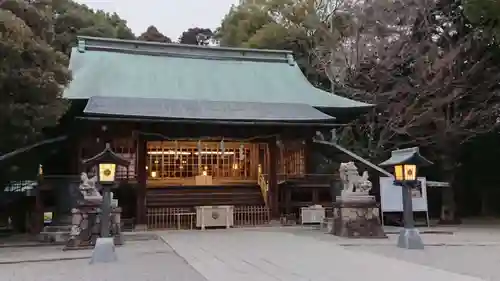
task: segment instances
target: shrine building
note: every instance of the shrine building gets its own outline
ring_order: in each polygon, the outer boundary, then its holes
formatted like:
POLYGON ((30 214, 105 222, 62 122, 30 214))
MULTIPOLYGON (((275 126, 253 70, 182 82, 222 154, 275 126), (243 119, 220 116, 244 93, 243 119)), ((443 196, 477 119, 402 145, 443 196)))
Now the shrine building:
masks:
MULTIPOLYGON (((71 102, 71 108, 61 122, 57 134, 66 136, 60 143, 57 154, 44 161, 37 208, 41 211, 49 205, 50 198, 70 196, 65 186, 77 183, 82 169, 81 161, 98 153, 109 143, 113 151, 131 162, 130 166, 119 170, 117 174, 120 183, 114 192, 123 210, 122 216, 134 225, 151 228, 192 227, 190 215, 196 206, 234 206, 235 224, 252 224, 296 213, 298 208, 314 204, 331 205, 328 185, 333 173, 317 174, 311 156, 313 148, 312 139, 318 131, 325 133, 369 109, 371 105, 331 94, 311 85, 301 71, 290 51, 262 50, 169 44, 85 37, 79 37, 77 46, 72 49, 70 64, 73 79, 63 96, 71 102)), ((58 211, 67 212, 71 206, 58 206, 58 211)))

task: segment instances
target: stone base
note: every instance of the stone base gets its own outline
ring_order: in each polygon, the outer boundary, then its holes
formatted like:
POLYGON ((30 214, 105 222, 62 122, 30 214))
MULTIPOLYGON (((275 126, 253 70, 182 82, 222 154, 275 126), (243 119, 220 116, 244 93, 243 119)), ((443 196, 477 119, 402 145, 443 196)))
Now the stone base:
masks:
MULTIPOLYGON (((99 206, 91 205, 85 205, 72 210, 73 216, 73 223, 69 237, 64 250, 76 250, 93 248, 101 234, 101 210, 99 206)), ((114 241, 114 245, 122 245, 124 242, 123 236, 121 230, 121 220, 120 216, 121 212, 121 208, 115 208, 111 210, 110 221, 110 231, 109 235, 114 241)))
POLYGON ((337 197, 337 201, 333 204, 333 227, 331 233, 337 236, 352 238, 387 238, 380 222, 379 213, 379 208, 373 196, 354 196, 354 198, 341 196, 343 197, 337 197))
POLYGON ((92 255, 90 262, 90 264, 101 263, 107 263, 117 261, 117 257, 115 249, 115 245, 113 239, 111 238, 98 238, 94 249, 92 255))
POLYGON ((422 240, 417 229, 413 228, 409 228, 407 229, 402 229, 400 233, 398 238, 398 242, 397 246, 400 248, 409 249, 424 249, 424 245, 422 240))

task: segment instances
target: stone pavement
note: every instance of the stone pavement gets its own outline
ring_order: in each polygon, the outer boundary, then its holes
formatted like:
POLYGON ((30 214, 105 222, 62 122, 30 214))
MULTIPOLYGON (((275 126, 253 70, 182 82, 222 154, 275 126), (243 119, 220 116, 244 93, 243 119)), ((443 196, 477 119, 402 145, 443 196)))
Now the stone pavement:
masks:
MULTIPOLYGON (((500 228, 480 227, 447 227, 437 228, 432 228, 431 234, 423 231, 422 236, 424 244, 428 246, 500 246, 500 228)), ((314 237, 321 240, 332 242, 342 246, 357 246, 364 245, 368 246, 385 245, 395 245, 397 240, 398 235, 394 234, 388 234, 389 239, 348 239, 331 235, 325 235, 324 231, 319 230, 318 227, 293 227, 269 229, 267 231, 277 231, 291 233, 297 235, 314 237)), ((392 233, 398 233, 393 229, 392 233)), ((260 231, 266 231, 264 228, 260 231)))
MULTIPOLYGON (((341 246, 334 241, 322 240, 304 233, 298 234, 289 232, 294 230, 269 228, 265 229, 246 230, 242 229, 208 231, 172 232, 161 233, 162 237, 172 248, 209 281, 222 281, 226 280, 251 281, 257 280, 262 281, 275 280, 297 281, 310 280, 314 281, 327 280, 345 281, 360 280, 376 280, 435 281, 449 280, 458 281, 478 281, 483 279, 452 272, 364 251, 351 250, 341 246)), ((326 237, 331 235, 319 234, 326 237)))
POLYGON ((434 231, 447 230, 453 229, 454 234, 423 234, 421 235, 426 247, 424 251, 408 251, 395 247, 397 238, 397 235, 389 235, 389 239, 384 240, 362 239, 346 239, 325 234, 313 228, 284 228, 278 230, 296 235, 311 237, 323 241, 337 244, 353 251, 362 251, 432 267, 467 275, 475 276, 487 280, 495 280, 500 281, 500 271, 498 266, 500 263, 500 227, 476 226, 473 227, 464 225, 459 227, 445 227, 434 228, 434 231))
POLYGON ((60 247, 8 248, 1 249, 0 256, 4 261, 10 260, 25 261, 17 264, 0 264, 0 281, 88 281, 118 281, 129 280, 152 281, 205 281, 207 280, 192 268, 169 247, 160 240, 151 240, 149 241, 142 241, 128 242, 125 246, 117 248, 118 262, 114 263, 89 265, 90 251, 74 251, 62 252, 60 247), (54 259, 61 258, 67 258, 71 260, 55 261, 26 262, 26 258, 33 260, 37 258, 47 259, 47 257, 54 259))

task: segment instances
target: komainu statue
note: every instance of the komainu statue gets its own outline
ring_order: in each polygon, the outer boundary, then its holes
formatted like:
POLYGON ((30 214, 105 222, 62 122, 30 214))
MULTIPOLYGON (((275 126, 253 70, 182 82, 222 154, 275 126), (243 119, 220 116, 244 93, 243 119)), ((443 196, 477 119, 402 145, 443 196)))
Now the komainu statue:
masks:
POLYGON ((385 238, 387 237, 382 227, 380 219, 379 206, 376 201, 375 196, 369 195, 372 185, 368 178, 368 172, 364 171, 362 175, 359 175, 358 170, 352 161, 347 163, 341 163, 339 169, 341 181, 343 184, 343 188, 341 196, 337 196, 336 200, 333 204, 333 225, 331 233, 335 235, 343 237, 364 238, 385 238))
POLYGON ((372 187, 372 183, 369 180, 369 176, 367 171, 364 171, 362 175, 360 176, 357 168, 353 162, 348 162, 346 163, 341 163, 339 170, 340 178, 343 184, 343 194, 364 195, 368 195, 368 194, 372 187))
POLYGON ((85 201, 90 201, 94 202, 98 201, 102 201, 102 197, 98 190, 97 191, 96 185, 97 177, 95 176, 89 179, 87 174, 83 172, 82 174, 81 172, 81 182, 79 188, 83 196, 85 201))

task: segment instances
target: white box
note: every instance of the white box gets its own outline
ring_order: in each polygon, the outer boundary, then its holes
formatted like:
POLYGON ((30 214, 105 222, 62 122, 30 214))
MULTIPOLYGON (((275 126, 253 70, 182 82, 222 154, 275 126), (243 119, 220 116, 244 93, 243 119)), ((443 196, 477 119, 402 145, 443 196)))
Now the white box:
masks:
POLYGON ((207 227, 224 227, 229 228, 234 225, 234 220, 233 216, 234 206, 196 206, 196 226, 203 230, 207 227))
POLYGON ((301 222, 302 224, 309 223, 322 223, 325 217, 325 208, 322 206, 318 205, 316 206, 302 207, 301 210, 301 222))
POLYGON ((203 186, 208 185, 212 185, 213 183, 213 181, 212 176, 204 175, 199 175, 195 176, 195 184, 197 185, 201 185, 203 186))

